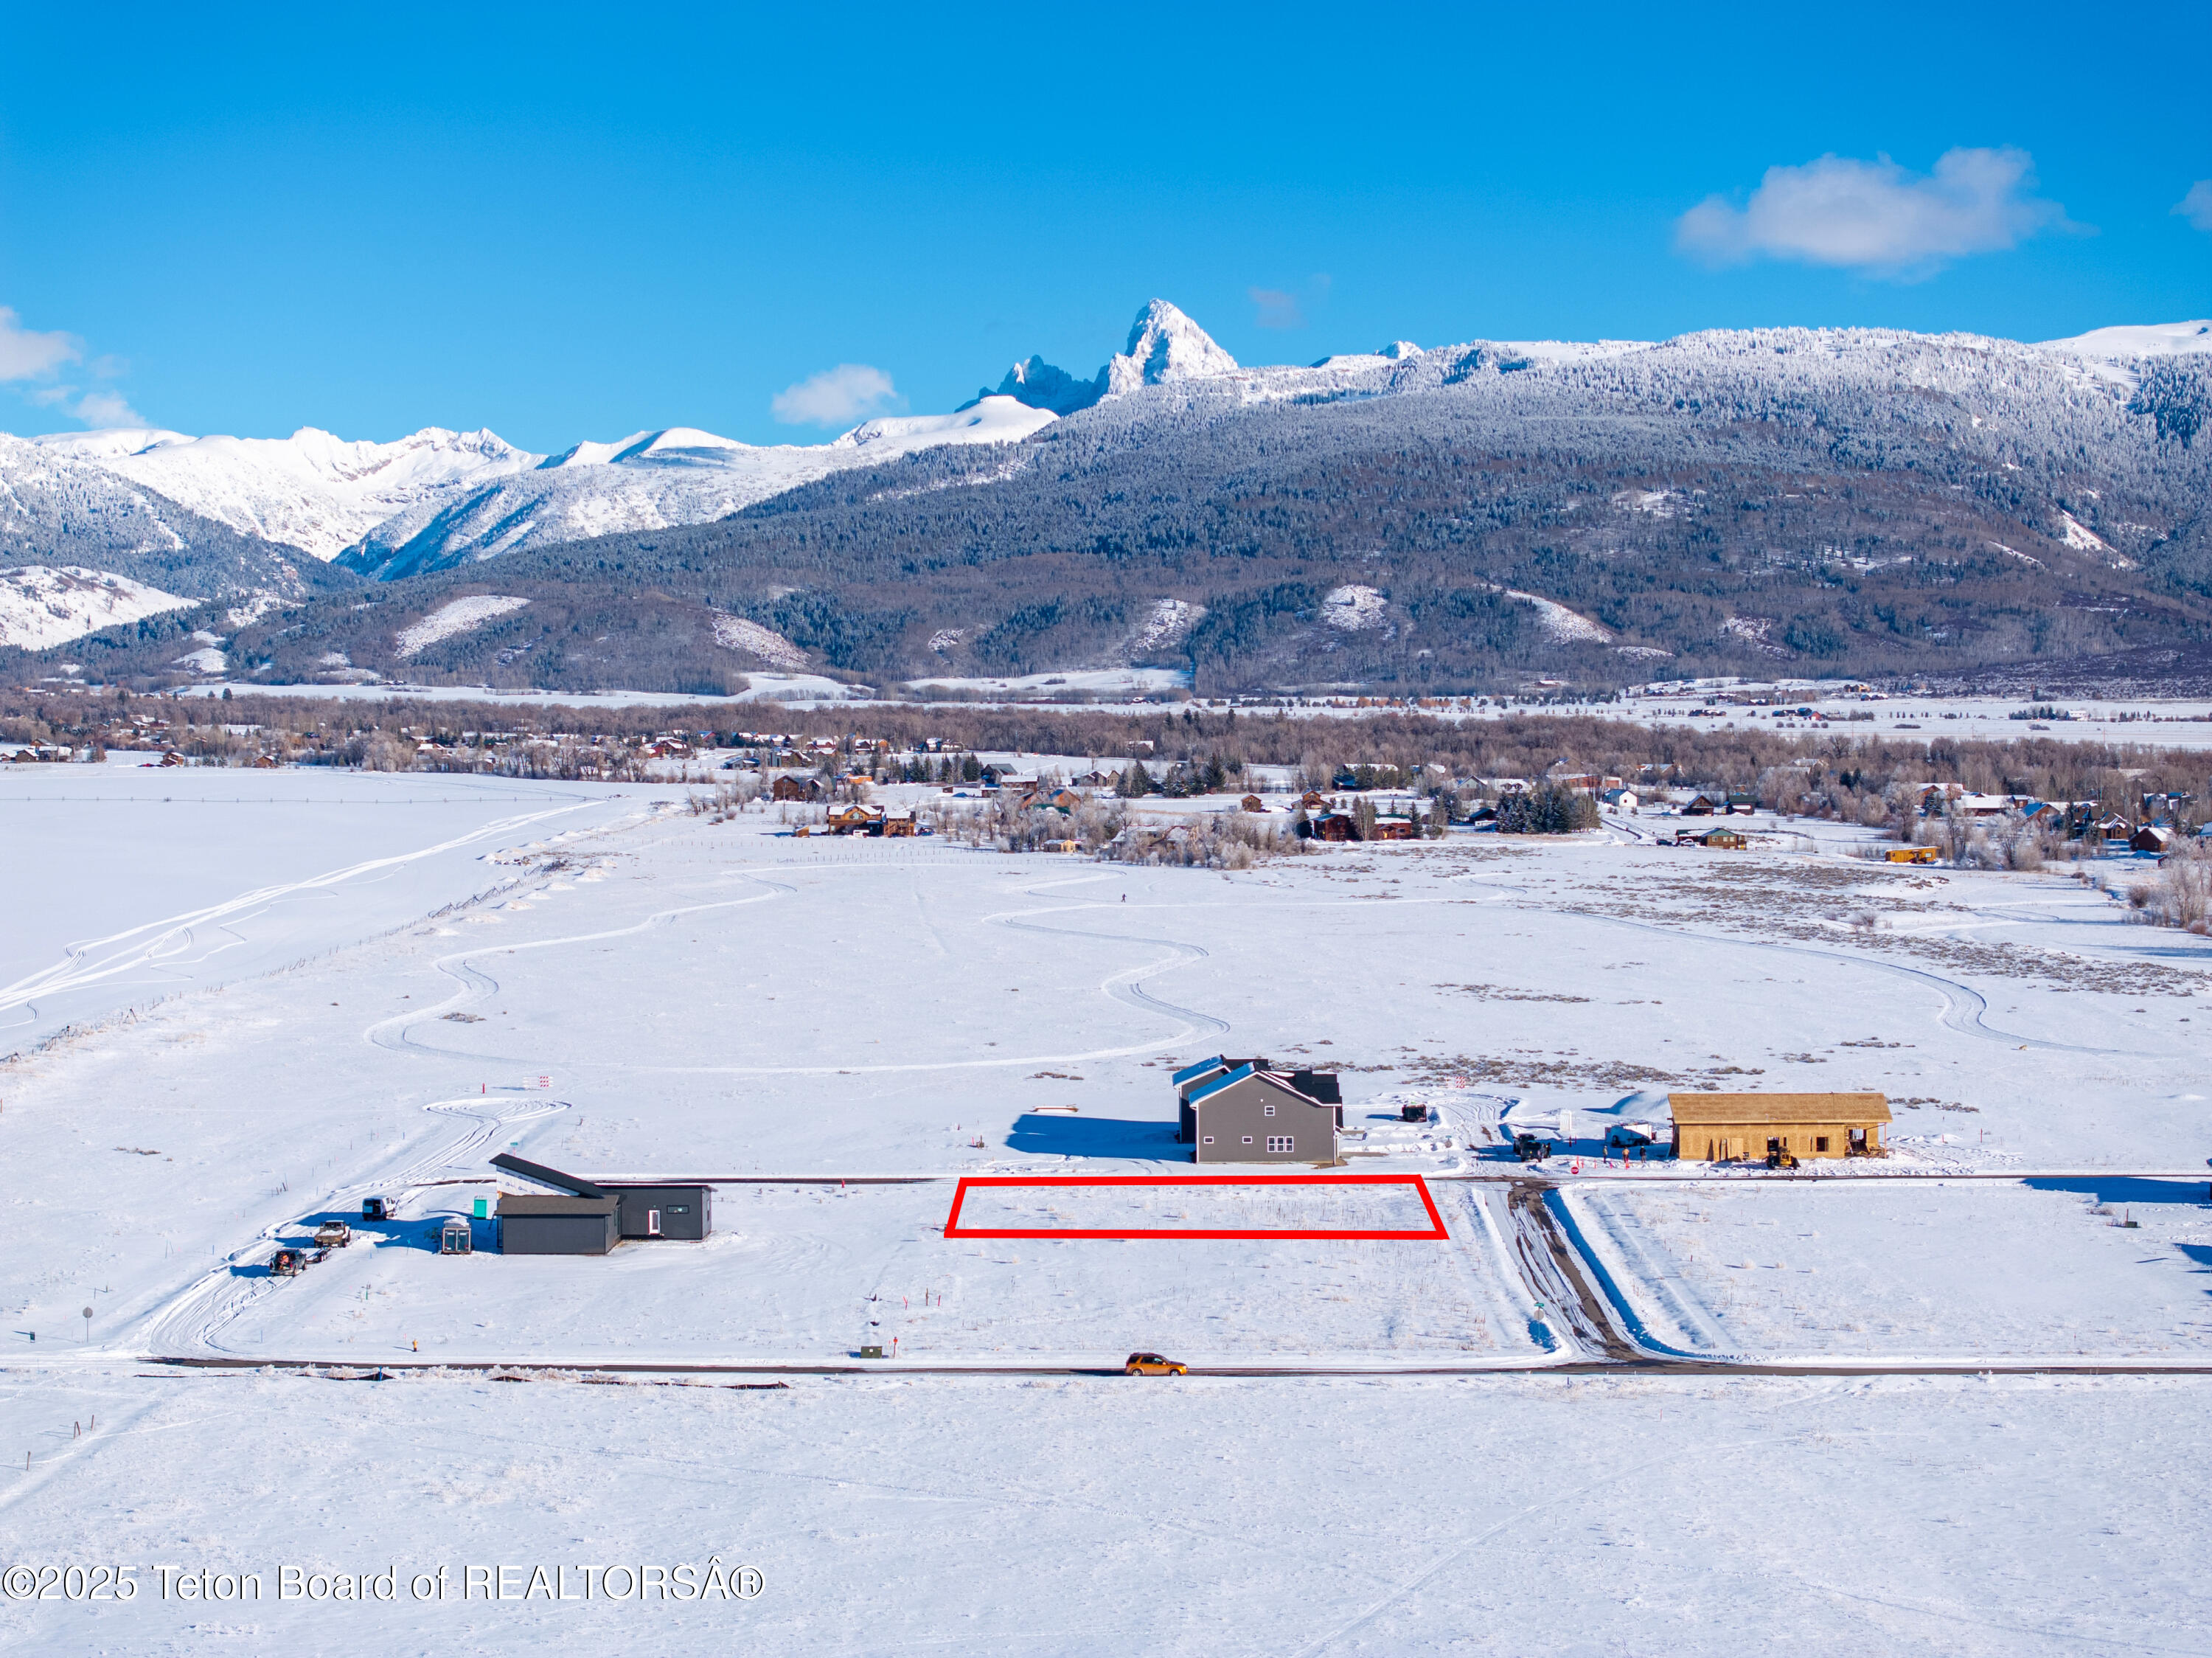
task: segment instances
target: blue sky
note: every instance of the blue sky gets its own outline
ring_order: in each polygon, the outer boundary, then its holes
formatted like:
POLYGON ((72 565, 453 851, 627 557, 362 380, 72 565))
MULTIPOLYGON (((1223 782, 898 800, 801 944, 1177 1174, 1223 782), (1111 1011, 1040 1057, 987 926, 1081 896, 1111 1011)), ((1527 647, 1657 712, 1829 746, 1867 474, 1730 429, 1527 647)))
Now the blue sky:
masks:
POLYGON ((1095 370, 1151 296, 1175 300, 1243 361, 1298 362, 1403 338, 1660 337, 1712 326, 1869 324, 2038 338, 2212 314, 2212 97, 2185 82, 2212 36, 2203 6, 1851 6, 1820 8, 783 8, 773 12, 528 9, 20 9, 0 64, 0 428, 27 433, 138 416, 178 430, 273 436, 305 424, 382 439, 428 424, 489 428, 537 450, 676 424, 755 442, 817 441, 850 413, 949 409, 1032 350, 1081 374, 1095 370), (781 405, 825 424, 779 421, 778 397, 842 364, 858 370, 781 405))

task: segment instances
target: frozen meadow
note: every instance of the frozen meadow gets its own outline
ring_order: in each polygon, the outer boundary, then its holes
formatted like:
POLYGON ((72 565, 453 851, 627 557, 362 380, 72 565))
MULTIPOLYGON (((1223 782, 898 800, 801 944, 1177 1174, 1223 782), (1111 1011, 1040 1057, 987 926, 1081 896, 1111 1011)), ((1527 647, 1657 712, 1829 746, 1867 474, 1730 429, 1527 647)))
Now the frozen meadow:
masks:
POLYGON ((2063 877, 1867 865, 1829 828, 1735 856, 1658 849, 1623 826, 1554 845, 1478 837, 1331 850, 1226 875, 975 850, 940 841, 795 840, 759 811, 717 824, 676 809, 682 789, 110 767, 25 768, 0 778, 13 864, 33 870, 6 942, 12 1057, 0 1066, 0 1149, 14 1172, 0 1279, 0 1537, 7 1563, 136 1565, 131 1600, 0 1600, 0 1641, 22 1651, 252 1651, 342 1639, 432 1653, 714 1637, 782 1652, 1580 1652, 2212 1650, 2201 1573, 2212 1377, 2077 1369, 2212 1362, 2212 1212, 2204 1201, 2212 951, 2063 877), (1427 1225, 1395 1189, 979 1188, 962 1227, 1221 1226, 1285 1233, 1257 1240, 946 1238, 961 1176, 1188 1175, 1168 1073, 1218 1051, 1340 1070, 1348 1174, 1422 1175, 1448 1236, 1426 1241, 1299 1238, 1306 1227, 1427 1225), (1889 1159, 1797 1175, 1604 1160, 1604 1134, 1696 1088, 1883 1090, 1896 1112, 1889 1159), (586 1259, 436 1255, 427 1229, 494 1195, 504 1150, 580 1173, 713 1179, 714 1236, 586 1259), (763 1574, 744 1602, 463 1598, 464 1568, 634 1563, 708 1564, 763 1574), (269 1277, 268 1254, 379 1192, 398 1210, 295 1281, 269 1277), (277 1599, 280 1566, 398 1576, 391 1601, 277 1599), (164 1597, 155 1566, 264 1576, 259 1602, 164 1597), (1099 1375, 1142 1347, 1216 1373, 1170 1380, 1099 1375), (1568 1137, 1539 1176, 1510 1155, 1519 1126, 1568 1137), (457 1589, 417 1600, 406 1583, 445 1566, 457 1589))

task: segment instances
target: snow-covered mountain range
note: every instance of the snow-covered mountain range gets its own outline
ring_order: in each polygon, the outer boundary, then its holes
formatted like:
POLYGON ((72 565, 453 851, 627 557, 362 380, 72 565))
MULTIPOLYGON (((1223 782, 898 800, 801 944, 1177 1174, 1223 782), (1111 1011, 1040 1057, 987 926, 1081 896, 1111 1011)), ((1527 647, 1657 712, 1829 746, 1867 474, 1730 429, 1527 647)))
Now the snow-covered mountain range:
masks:
MULTIPOLYGON (((0 559, 48 573, 22 576, 19 600, 50 594, 36 627, 0 620, 0 644, 106 625, 92 617, 186 599, 252 594, 290 602, 331 582, 398 581, 587 539, 707 526, 846 471, 885 467, 850 509, 880 520, 902 499, 948 488, 991 491, 1007 526, 1044 501, 1020 477, 1033 454, 1118 481, 1085 515, 1152 519, 1128 530, 1156 547, 1247 533, 1251 519, 1164 526, 1212 488, 1242 495, 1289 467, 1304 499, 1343 468, 1398 452, 1401 440, 1490 453, 1598 451, 1638 436, 1606 465, 1649 472, 1654 485, 1616 508, 1623 530, 1711 517, 1710 495, 1668 487, 1666 466, 1728 465, 1729 435, 1834 426, 1838 463, 1883 470, 1896 443, 1938 443, 1959 474, 2006 479, 2004 556, 2039 570, 2080 558, 2124 571, 2185 530, 2172 503, 2148 513, 2139 483, 2160 469, 2139 433, 2178 442, 2191 478, 2201 469, 2188 446, 2211 411, 2203 388, 2212 321, 2116 327, 2041 344, 1875 330, 1718 331, 1662 342, 1483 341, 1425 350, 1404 340, 1304 365, 1243 366, 1176 306, 1156 299, 1139 310, 1122 350, 1084 377, 1031 357, 953 414, 873 419, 824 444, 755 446, 677 427, 538 456, 485 432, 429 428, 392 442, 349 442, 311 428, 283 439, 244 439, 139 429, 0 440, 0 559), (99 600, 78 585, 80 570, 118 574, 146 591, 99 600), (2117 497, 2069 489, 2102 469, 2126 486, 2117 497), (1011 446, 1005 461, 954 458, 975 445, 1011 446)), ((1322 643, 1396 637, 1411 619, 1376 600, 1371 628, 1321 627, 1322 643)), ((1476 520, 1424 500, 1425 539, 1508 521, 1493 503, 1476 520)), ((1075 546, 1117 541, 1103 523, 1003 532, 1075 546)), ((1504 570, 1468 590, 1539 608, 1552 602, 1504 570)), ((929 629, 923 639, 998 639, 980 616, 929 629)), ((1587 505, 1565 495, 1544 510, 1574 515, 1575 537, 1595 532, 1587 505)), ((1322 591, 1380 594, 1383 588, 1348 570, 1322 591)), ((1808 544, 1775 558, 1850 558, 1850 548, 1808 544)), ((1203 617, 1213 598, 1197 592, 1131 604, 1172 603, 1203 617)), ((1619 620, 1570 630, 1585 642, 1620 632, 1619 620)), ((1400 535, 1390 513, 1359 535, 1400 535)))
POLYGON ((940 445, 1013 442, 1029 436, 1056 417, 1011 399, 993 397, 952 415, 875 418, 823 445, 750 446, 689 428, 639 434, 611 444, 583 443, 532 467, 485 481, 430 491, 371 528, 338 559, 343 568, 386 581, 521 550, 618 533, 709 521, 834 472, 940 445))
POLYGON ((240 533, 295 549, 327 563, 390 517, 426 498, 464 490, 538 465, 544 458, 515 448, 487 430, 461 433, 430 427, 389 443, 346 441, 308 426, 283 439, 198 436, 157 430, 114 430, 45 436, 33 440, 52 453, 90 461, 240 533))

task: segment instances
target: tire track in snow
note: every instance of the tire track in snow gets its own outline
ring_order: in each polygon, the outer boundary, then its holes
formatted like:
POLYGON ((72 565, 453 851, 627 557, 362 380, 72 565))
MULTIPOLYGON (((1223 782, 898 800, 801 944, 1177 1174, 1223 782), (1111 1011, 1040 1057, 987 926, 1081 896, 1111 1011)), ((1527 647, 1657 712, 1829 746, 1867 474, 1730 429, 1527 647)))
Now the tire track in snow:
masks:
MULTIPOLYGON (((664 1075, 819 1076, 908 1074, 1039 1064, 1087 1062, 1156 1052, 1204 1033, 1226 1033, 1233 1027, 1227 1021, 1151 996, 1140 986, 1143 980, 1211 955, 1204 948, 1180 941, 1052 926, 1017 917, 1060 911, 1046 910, 1006 912, 984 917, 985 923, 1049 935, 1090 938, 1114 943, 1153 945, 1174 954, 1109 976, 1098 987, 1104 995, 1127 1006, 1179 1021, 1177 1029, 1167 1035, 1133 1045, 1073 1052, 1059 1051, 951 1061, 854 1065, 750 1066, 747 1065, 637 1066, 631 1070, 664 1075)), ((1103 911, 1103 905, 1068 907, 1103 911)))
POLYGON ((674 907, 655 911, 631 925, 592 932, 510 944, 486 942, 434 959, 432 966, 458 982, 461 987, 442 1003, 420 1010, 410 1010, 373 1023, 363 1031, 364 1039, 387 1051, 452 1058, 524 1063, 523 1058, 444 1049, 415 1040, 410 1033, 413 1026, 457 1011, 497 991, 499 980, 471 963, 474 958, 494 954, 512 954, 635 936, 677 917, 753 904, 796 893, 796 887, 747 872, 740 877, 771 890, 744 897, 674 907))
POLYGON ((0 1013, 30 1005, 38 998, 88 987, 141 967, 175 963, 196 945, 196 928, 222 928, 229 922, 252 919, 279 899, 338 885, 375 872, 387 871, 488 838, 517 832, 530 824, 582 809, 591 802, 502 818, 467 833, 413 851, 363 861, 301 880, 252 889, 219 903, 145 923, 101 937, 65 944, 62 961, 0 988, 0 1013))
MULTIPOLYGON (((280 1227, 299 1223, 289 1220, 263 1228, 252 1242, 241 1247, 137 1323, 143 1351, 159 1353, 192 1349, 221 1350, 220 1334, 277 1291, 284 1282, 272 1277, 243 1277, 241 1257, 276 1240, 280 1227)), ((322 1210, 357 1210, 360 1198, 374 1192, 408 1194, 455 1168, 509 1127, 570 1108, 568 1101, 487 1102, 479 1098, 465 1097, 428 1103, 424 1111, 466 1119, 463 1131, 397 1170, 332 1188, 318 1200, 322 1210)), ((112 1359, 132 1355, 110 1342, 84 1356, 112 1359)))
POLYGON ((1805 956, 1843 963, 1909 978, 1936 988, 1946 1003, 1939 1022, 1954 1032, 2013 1046, 2092 1055, 2153 1058, 2162 1057, 2137 1050, 2097 1047, 2063 1043, 1996 1029, 1985 1023, 1986 998, 1971 987, 1926 970, 1842 952, 1697 932, 1590 911, 1571 911, 1588 919, 1687 940, 1805 956))

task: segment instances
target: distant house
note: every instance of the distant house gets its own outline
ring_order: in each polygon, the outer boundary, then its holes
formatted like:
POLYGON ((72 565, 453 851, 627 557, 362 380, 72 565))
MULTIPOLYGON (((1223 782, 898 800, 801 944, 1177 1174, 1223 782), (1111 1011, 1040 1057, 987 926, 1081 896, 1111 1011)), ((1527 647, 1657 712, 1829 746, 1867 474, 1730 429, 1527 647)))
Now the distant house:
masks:
POLYGON ((822 800, 826 793, 826 787, 819 777, 786 775, 776 777, 771 788, 771 795, 774 801, 811 802, 822 800))
POLYGON ((1741 833, 1729 828, 1716 828, 1687 838, 1693 843, 1707 848, 1720 850, 1745 850, 1747 846, 1747 838, 1741 833))
POLYGON ((1239 808, 1242 812, 1256 814, 1267 813, 1268 808, 1260 796, 1255 794, 1246 794, 1239 802, 1239 808))
POLYGON ((1310 812, 1328 810, 1330 803, 1328 798, 1316 790, 1308 789, 1301 797, 1298 804, 1301 808, 1310 812))
POLYGON ((2172 831, 2166 827, 2146 825, 2136 829, 2127 843, 2129 850, 2140 853, 2163 854, 2169 850, 2174 838, 2172 831))
POLYGON ((832 834, 881 833, 885 808, 875 806, 854 803, 831 808, 827 814, 826 824, 832 834))
POLYGON ((1763 1158, 1772 1152, 1786 1151, 1802 1159, 1882 1155, 1881 1132, 1893 1120, 1884 1096, 1877 1092, 1821 1094, 1671 1093, 1674 1156, 1688 1161, 1725 1161, 1763 1158))
POLYGON ((910 808, 890 808, 883 813, 878 832, 886 837, 896 838, 913 837, 917 832, 916 813, 910 808))
POLYGON ((1392 814, 1379 814, 1374 820, 1368 838, 1377 841, 1413 840, 1419 838, 1421 832, 1417 820, 1409 816, 1392 814))
POLYGON ((1726 811, 1730 814, 1750 814, 1759 811, 1759 801, 1755 793, 1746 791, 1730 791, 1726 797, 1726 811))
POLYGON ((1065 814, 1070 814, 1085 803, 1083 796, 1068 788, 1047 790, 1040 788, 1026 795, 1020 802, 1022 809, 1054 809, 1065 814))
POLYGON ((1287 1079, 1249 1063, 1211 1076, 1188 1089, 1186 1104, 1190 1115, 1194 1161, 1200 1163, 1334 1162, 1337 1157, 1337 1108, 1304 1094, 1287 1079))
POLYGON ((1326 842, 1337 843, 1358 841, 1361 838, 1356 821, 1348 813, 1330 812, 1312 820, 1308 826, 1310 838, 1320 838, 1326 842))
POLYGON ((1892 863, 1906 864, 1933 864, 1938 862, 1939 856, 1938 850, 1932 846, 1918 847, 1898 847, 1890 849, 1886 854, 1886 861, 1892 863))
POLYGON ((1681 808, 1681 814, 1688 816, 1714 815, 1725 813, 1728 808, 1727 796, 1723 794, 1700 792, 1693 795, 1681 808))
POLYGON ((2115 814, 2107 814, 2097 821, 2095 826, 2101 838, 2108 843, 2124 843, 2130 839, 2134 832, 2134 826, 2126 818, 2115 814))
POLYGON ((1638 808, 1639 798, 1633 790, 1625 788, 1613 788, 1606 790, 1599 796, 1603 804, 1616 810, 1633 812, 1638 808))

